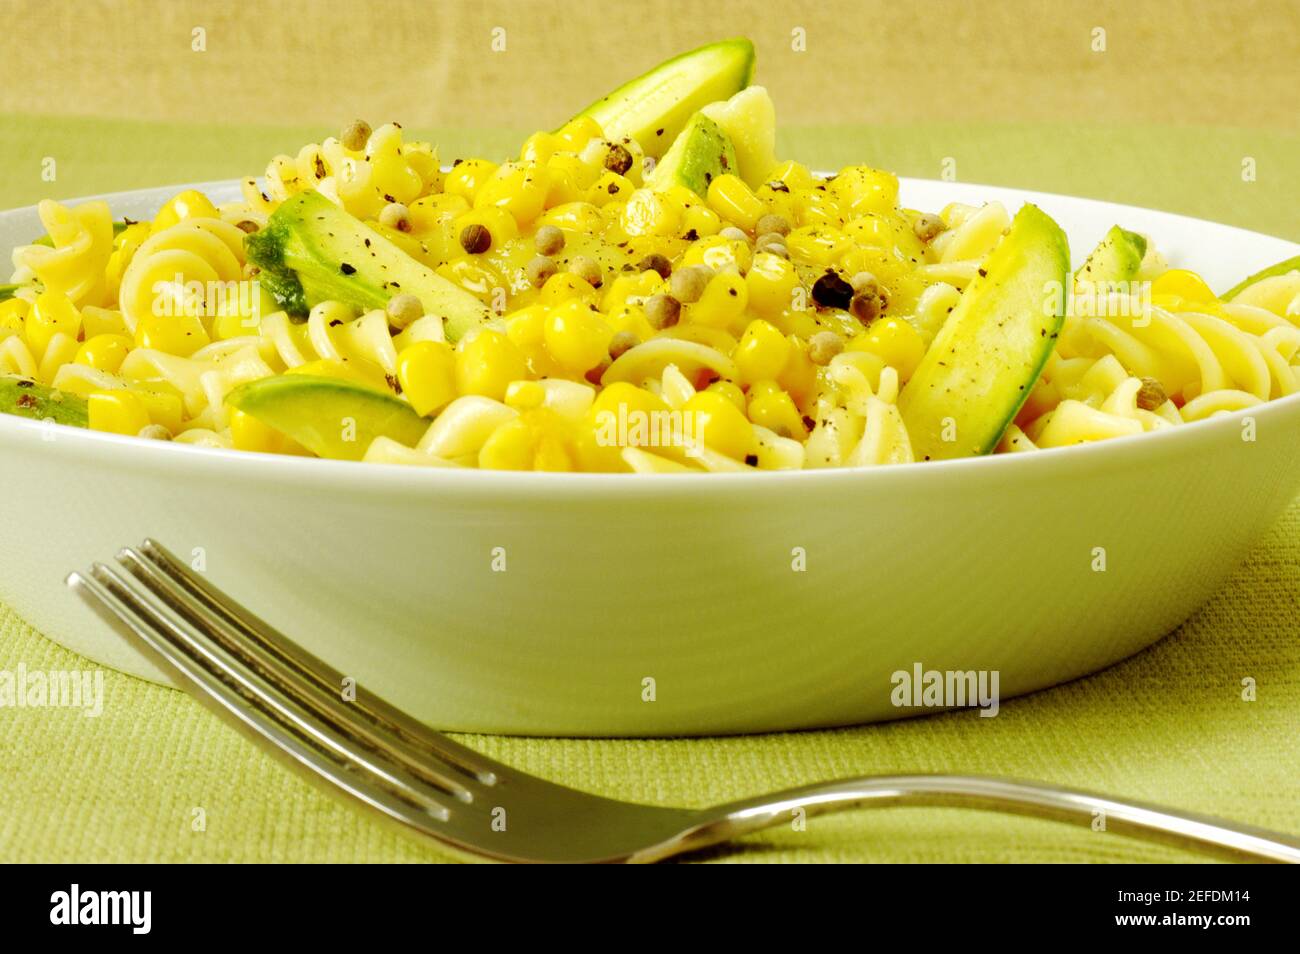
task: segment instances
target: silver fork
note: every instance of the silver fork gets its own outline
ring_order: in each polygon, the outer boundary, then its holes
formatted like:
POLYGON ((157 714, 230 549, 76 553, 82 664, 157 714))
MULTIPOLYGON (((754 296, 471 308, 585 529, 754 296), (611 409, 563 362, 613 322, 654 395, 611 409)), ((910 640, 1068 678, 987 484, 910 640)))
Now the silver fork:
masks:
POLYGON ((725 842, 751 832, 790 822, 801 809, 807 816, 859 807, 944 806, 982 809, 1091 824, 1100 814, 1108 831, 1224 854, 1237 860, 1300 862, 1300 838, 1214 818, 1039 783, 978 776, 926 775, 865 777, 815 784, 702 809, 663 807, 623 802, 571 789, 521 772, 472 751, 356 686, 354 699, 344 700, 344 677, 194 573, 160 544, 148 539, 139 547, 120 550, 116 566, 95 563, 86 574, 72 573, 66 581, 104 619, 223 718, 312 779, 343 792, 391 820, 465 856, 512 862, 651 862, 725 842))

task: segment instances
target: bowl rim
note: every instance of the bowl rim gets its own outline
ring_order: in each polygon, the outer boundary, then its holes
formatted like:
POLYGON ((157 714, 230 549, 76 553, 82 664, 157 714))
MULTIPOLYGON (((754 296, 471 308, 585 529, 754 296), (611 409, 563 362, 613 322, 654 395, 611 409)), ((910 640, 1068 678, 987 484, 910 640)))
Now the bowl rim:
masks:
MULTIPOLYGON (((567 490, 584 496, 604 484, 619 488, 620 496, 632 490, 662 492, 669 488, 696 494, 701 483, 734 493, 737 487, 775 489, 795 480, 795 486, 839 481, 945 479, 997 475, 1003 467, 1030 474, 1032 468, 1067 466, 1069 462, 1105 466, 1117 455, 1132 456, 1131 447, 1148 447, 1154 453, 1236 426, 1249 417, 1300 414, 1300 392, 1173 427, 1065 447, 900 464, 782 470, 656 474, 512 471, 323 459, 198 446, 95 431, 0 413, 0 447, 11 446, 52 429, 57 438, 36 441, 52 446, 69 443, 89 454, 130 455, 129 464, 156 459, 160 464, 205 470, 212 466, 228 472, 237 467, 251 479, 314 480, 317 485, 336 484, 367 489, 438 489, 520 493, 538 489, 548 495, 567 490)), ((1084 197, 976 183, 899 177, 900 185, 917 184, 1015 194, 1024 202, 1060 200, 1101 204, 1120 210, 1130 209, 1282 243, 1300 253, 1300 243, 1237 226, 1160 210, 1084 197)), ((145 193, 191 188, 214 191, 236 189, 251 176, 239 178, 154 186, 57 200, 62 203, 127 200, 145 193)), ((0 226, 10 219, 37 213, 37 204, 0 211, 0 226)))

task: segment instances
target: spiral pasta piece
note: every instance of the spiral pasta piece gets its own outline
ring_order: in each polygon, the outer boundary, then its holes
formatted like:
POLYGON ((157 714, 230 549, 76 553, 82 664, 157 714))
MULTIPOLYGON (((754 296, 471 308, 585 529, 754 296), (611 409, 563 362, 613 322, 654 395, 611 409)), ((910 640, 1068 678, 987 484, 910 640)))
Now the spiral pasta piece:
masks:
POLYGON ((12 280, 21 283, 36 279, 48 290, 62 292, 75 304, 102 304, 106 282, 105 270, 114 245, 111 215, 107 203, 100 201, 86 203, 73 210, 49 199, 38 203, 38 213, 51 242, 50 246, 32 245, 17 248, 12 255, 16 271, 12 280))

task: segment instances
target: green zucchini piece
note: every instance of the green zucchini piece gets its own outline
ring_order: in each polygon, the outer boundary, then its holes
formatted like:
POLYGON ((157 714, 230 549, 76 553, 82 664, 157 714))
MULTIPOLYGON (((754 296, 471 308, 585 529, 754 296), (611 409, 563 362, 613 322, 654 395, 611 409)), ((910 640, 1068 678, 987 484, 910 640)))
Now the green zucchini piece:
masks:
POLYGON ((0 302, 8 301, 13 298, 17 290, 23 286, 16 284, 0 285, 0 302))
POLYGON ((56 423, 83 428, 88 427, 88 413, 85 399, 69 392, 57 391, 27 378, 14 376, 0 376, 0 412, 38 420, 51 420, 56 423))
POLYGON ((491 323, 492 313, 476 298, 442 277, 316 191, 305 191, 285 200, 272 214, 265 228, 246 237, 245 247, 249 260, 263 270, 274 298, 299 312, 325 300, 338 300, 365 310, 385 307, 390 298, 402 292, 416 295, 427 313, 445 318, 447 338, 454 343, 470 330, 491 323))
POLYGON ((1220 296, 1221 301, 1230 301, 1246 289, 1262 280, 1287 274, 1290 272, 1300 270, 1300 255, 1272 265, 1253 274, 1220 296))
POLYGON ((1104 288, 1120 282, 1132 282, 1136 277, 1147 249, 1147 240, 1142 236, 1115 225, 1109 230, 1074 276, 1076 284, 1091 283, 1097 288, 1104 288))
POLYGON ((702 197, 706 197, 709 184, 714 177, 734 172, 738 169, 735 149, 730 139, 717 123, 701 113, 696 113, 659 162, 647 182, 648 187, 657 191, 665 191, 676 185, 683 185, 702 197))
POLYGON ((1069 275, 1070 257, 1066 236, 1056 222, 1035 206, 1027 204, 1016 215, 1009 230, 983 262, 978 275, 965 290, 899 397, 899 408, 910 435, 916 460, 936 460, 991 453, 1027 397, 1055 344, 1065 315, 1065 290, 1069 275))
POLYGON ((749 39, 737 38, 713 43, 675 57, 623 85, 591 104, 578 115, 590 116, 599 124, 607 138, 613 140, 627 136, 637 141, 645 153, 657 159, 665 153, 694 114, 706 104, 729 98, 750 84, 756 63, 754 47, 749 39))
POLYGON ((416 444, 429 426, 429 421, 416 413, 408 404, 385 392, 359 384, 331 377, 289 374, 251 381, 236 388, 225 397, 227 403, 291 438, 322 458, 360 460, 375 437, 384 436, 408 446, 416 444))

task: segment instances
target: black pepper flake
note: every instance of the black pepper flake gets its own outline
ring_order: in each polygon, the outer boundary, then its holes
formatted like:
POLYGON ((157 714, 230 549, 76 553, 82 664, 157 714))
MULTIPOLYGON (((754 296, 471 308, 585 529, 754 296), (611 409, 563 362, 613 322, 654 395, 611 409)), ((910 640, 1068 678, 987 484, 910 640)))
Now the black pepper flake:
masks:
POLYGON ((758 463, 758 458, 756 454, 747 454, 743 462, 750 467, 757 467, 758 463))
POLYGON ((34 395, 28 394, 22 394, 17 397, 14 404, 19 408, 32 408, 36 407, 38 402, 34 395))
POLYGON ((816 425, 816 421, 811 416, 805 415, 802 418, 802 422, 808 430, 813 430, 816 425))
POLYGON ((397 377, 391 374, 385 373, 385 379, 387 384, 395 393, 400 394, 402 393, 400 383, 397 377))
POLYGON ((987 271, 982 267, 977 270, 979 277, 987 277, 987 271))
POLYGON ((789 193, 790 190, 787 184, 779 180, 774 180, 766 184, 771 190, 779 192, 789 193))
POLYGON ((16 385, 18 388, 27 389, 35 386, 35 382, 27 379, 17 381, 16 385))
POLYGON ((371 241, 368 237, 364 239, 364 244, 366 248, 370 248, 371 246, 371 241))
POLYGON ((620 189, 617 183, 611 182, 608 187, 608 193, 612 195, 618 193, 620 189))
POLYGON ((345 262, 340 264, 340 270, 347 275, 351 275, 356 272, 356 268, 348 263, 345 262))
POLYGON ((329 322, 329 327, 336 327, 342 325, 343 323, 341 319, 334 319, 329 322))
POLYGON ((699 237, 697 229, 691 228, 685 233, 684 238, 689 241, 696 241, 699 237))
POLYGON ((657 129, 655 135, 658 136, 662 136, 666 130, 662 127, 657 129))

